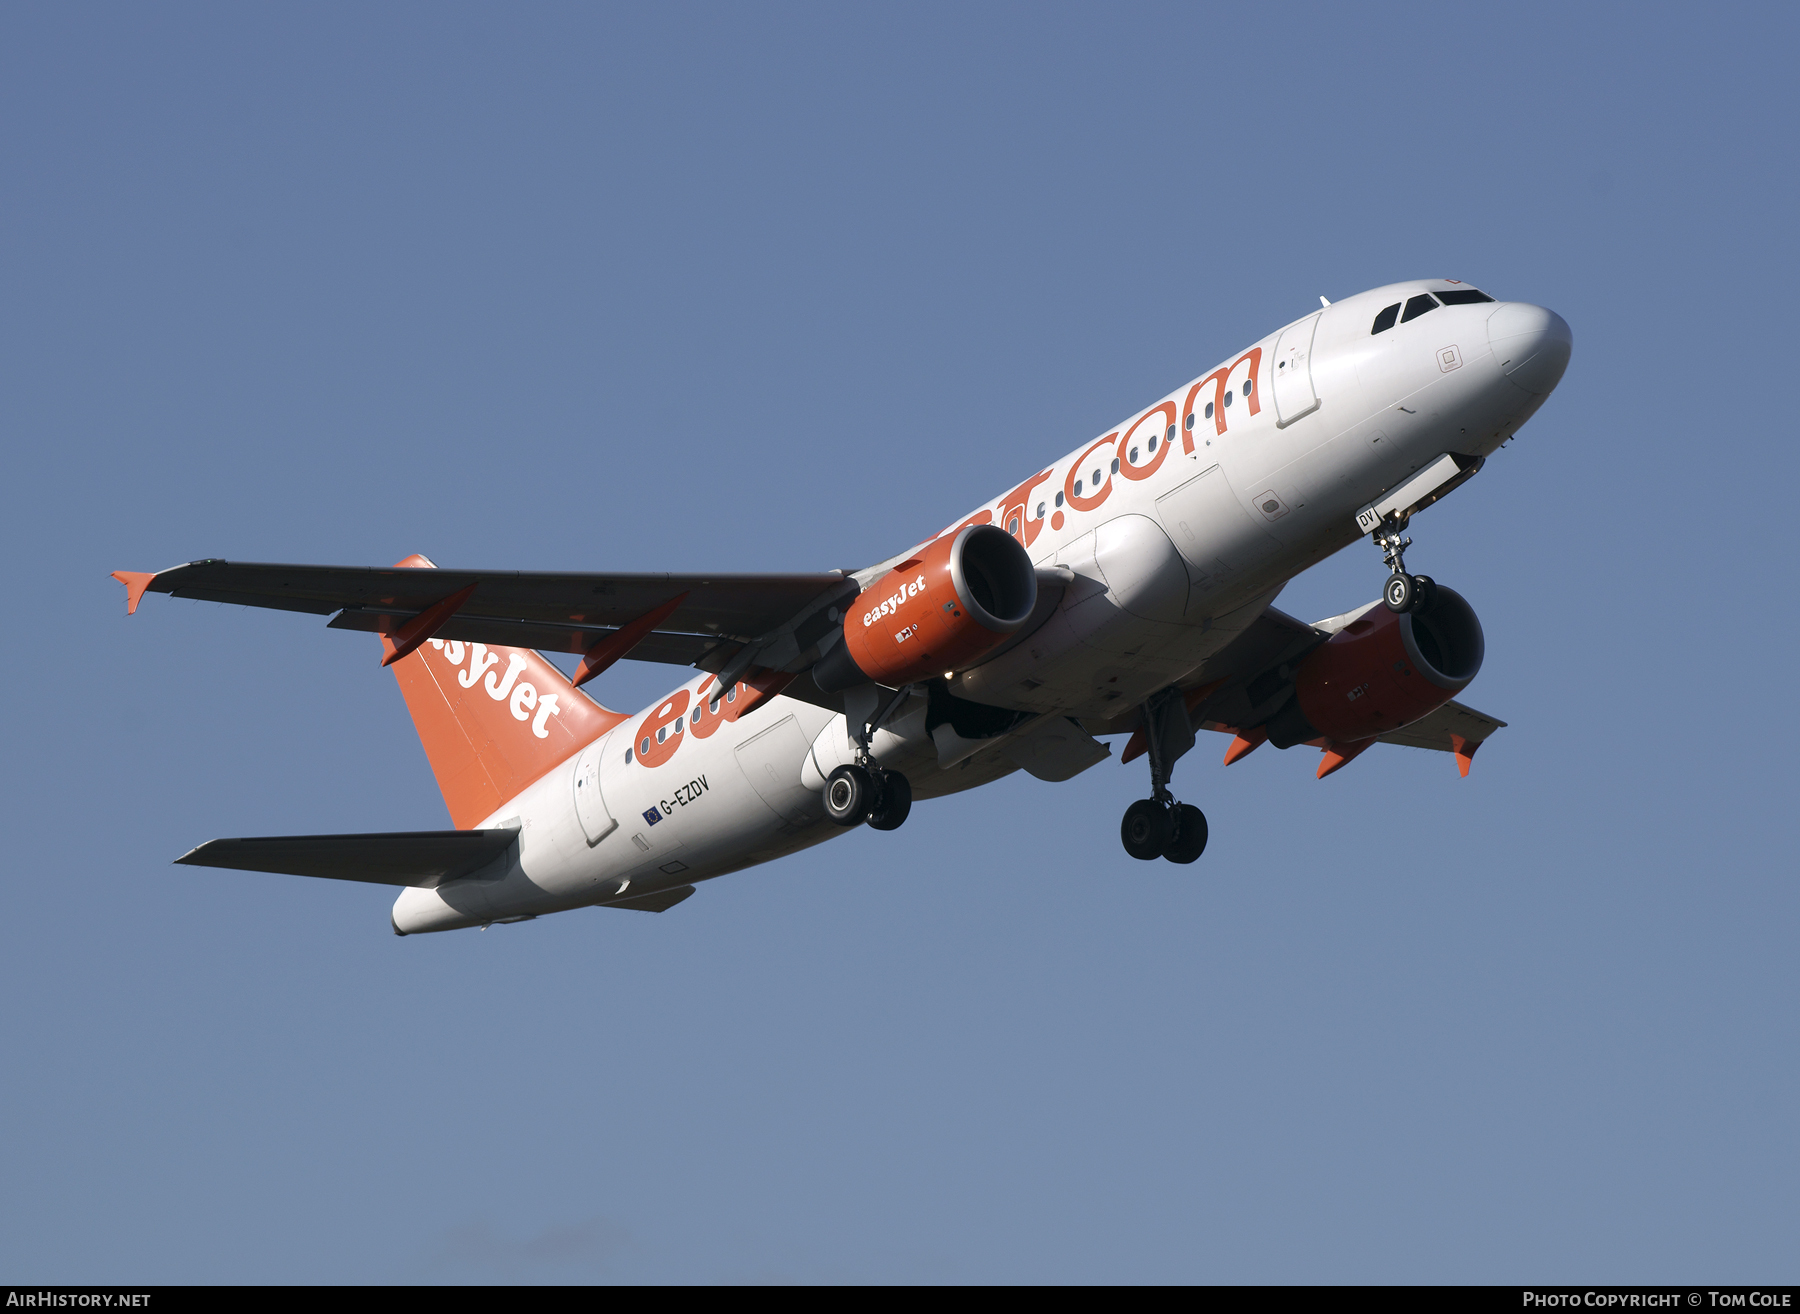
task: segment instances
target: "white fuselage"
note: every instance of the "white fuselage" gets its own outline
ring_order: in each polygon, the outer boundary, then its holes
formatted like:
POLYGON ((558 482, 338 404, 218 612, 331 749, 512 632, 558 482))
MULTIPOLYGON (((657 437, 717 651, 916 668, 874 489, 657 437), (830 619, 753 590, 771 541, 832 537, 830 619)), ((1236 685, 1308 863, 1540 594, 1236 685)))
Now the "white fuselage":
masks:
MULTIPOLYGON (((959 697, 1002 708, 1109 724, 1198 668, 1251 624, 1292 576, 1361 536, 1356 512, 1446 452, 1474 458, 1491 454, 1541 406, 1567 359, 1567 327, 1553 313, 1522 303, 1447 304, 1375 334, 1370 326, 1384 306, 1457 285, 1432 281, 1389 286, 1342 300, 1261 340, 957 523, 994 523, 1016 536, 1039 567, 1066 567, 1068 583, 1018 639, 949 683, 959 697)), ((395 929, 407 933, 481 924, 652 894, 769 860, 843 833, 825 820, 820 792, 831 767, 850 758, 844 716, 795 698, 776 697, 740 720, 670 721, 671 703, 692 701, 712 677, 702 673, 529 786, 484 823, 520 827, 520 844, 492 868, 434 890, 407 888, 394 906, 395 929), (681 740, 652 767, 627 752, 655 724, 681 740)), ((918 799, 974 787, 1014 769, 1010 761, 970 770, 967 750, 926 735, 922 697, 890 719, 871 746, 881 764, 906 772, 918 799)), ((886 571, 887 562, 856 576, 865 586, 886 571)))

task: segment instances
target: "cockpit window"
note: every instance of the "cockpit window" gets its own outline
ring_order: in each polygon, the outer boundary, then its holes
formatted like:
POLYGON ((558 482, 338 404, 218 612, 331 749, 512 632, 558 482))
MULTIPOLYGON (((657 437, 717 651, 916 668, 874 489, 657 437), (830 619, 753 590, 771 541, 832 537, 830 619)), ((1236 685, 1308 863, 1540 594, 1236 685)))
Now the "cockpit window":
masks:
POLYGON ((1401 322, 1406 323, 1431 310, 1438 308, 1438 303, 1431 295, 1422 294, 1411 298, 1405 303, 1405 309, 1401 322))
POLYGON ((1476 289, 1470 287, 1436 292, 1437 299, 1447 306, 1494 302, 1494 298, 1476 289))
POLYGON ((1372 335, 1381 333, 1395 326, 1401 307, 1401 303, 1396 303, 1383 309, 1375 318, 1371 331, 1372 335))

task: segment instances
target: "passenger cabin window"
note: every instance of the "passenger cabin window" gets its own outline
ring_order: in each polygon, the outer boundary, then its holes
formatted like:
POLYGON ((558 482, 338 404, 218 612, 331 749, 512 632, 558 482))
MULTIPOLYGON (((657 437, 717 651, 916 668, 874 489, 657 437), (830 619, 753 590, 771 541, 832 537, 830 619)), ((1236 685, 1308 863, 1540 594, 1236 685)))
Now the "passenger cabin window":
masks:
POLYGON ((1401 307, 1401 303, 1394 303, 1381 311, 1375 318, 1371 331, 1372 335, 1381 333, 1395 326, 1401 307))
POLYGON ((1422 294, 1412 297, 1407 301, 1401 322, 1406 323, 1438 307, 1437 301, 1430 295, 1422 294))
POLYGON ((1494 298, 1472 287, 1436 292, 1437 299, 1447 306, 1494 302, 1494 298))

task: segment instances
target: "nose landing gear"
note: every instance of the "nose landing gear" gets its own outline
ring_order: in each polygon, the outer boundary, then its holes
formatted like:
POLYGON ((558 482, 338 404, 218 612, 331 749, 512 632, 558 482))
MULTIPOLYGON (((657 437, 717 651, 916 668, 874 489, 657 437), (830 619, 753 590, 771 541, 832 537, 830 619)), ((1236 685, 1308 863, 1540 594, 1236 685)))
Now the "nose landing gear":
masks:
POLYGON ((1383 519, 1371 533, 1371 540, 1383 553, 1384 561, 1391 573, 1383 591, 1383 602, 1390 611, 1398 614, 1427 612, 1435 600, 1437 586, 1431 576, 1407 574, 1404 562, 1404 553, 1412 544, 1411 538, 1403 536, 1407 520, 1390 516, 1383 519))
POLYGON ((1208 839, 1208 827, 1203 812, 1191 805, 1178 803, 1167 787, 1174 763, 1193 746, 1194 736, 1181 690, 1172 687, 1151 699, 1144 707, 1147 754, 1151 761, 1152 797, 1134 802, 1125 812, 1121 825, 1121 840, 1129 856, 1147 861, 1160 857, 1179 864, 1192 863, 1202 855, 1208 839))

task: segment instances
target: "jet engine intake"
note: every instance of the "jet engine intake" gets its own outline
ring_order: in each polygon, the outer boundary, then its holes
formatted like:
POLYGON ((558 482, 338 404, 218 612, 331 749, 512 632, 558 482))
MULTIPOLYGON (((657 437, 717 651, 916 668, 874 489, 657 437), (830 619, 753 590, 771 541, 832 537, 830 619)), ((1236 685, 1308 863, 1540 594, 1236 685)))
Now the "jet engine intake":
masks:
POLYGON ((994 525, 974 525, 932 543, 863 590, 849 605, 843 624, 843 639, 814 666, 814 679, 824 692, 837 692, 871 680, 892 688, 966 668, 999 647, 1031 617, 1037 600, 1037 576, 1031 560, 1017 540, 994 525))
POLYGON ((1439 584, 1429 612, 1396 614, 1376 603, 1303 659, 1295 673, 1295 695, 1266 725, 1270 741, 1280 749, 1322 738, 1338 745, 1368 739, 1410 724, 1448 702, 1477 676, 1484 657, 1484 634, 1473 610, 1461 595, 1439 584))

